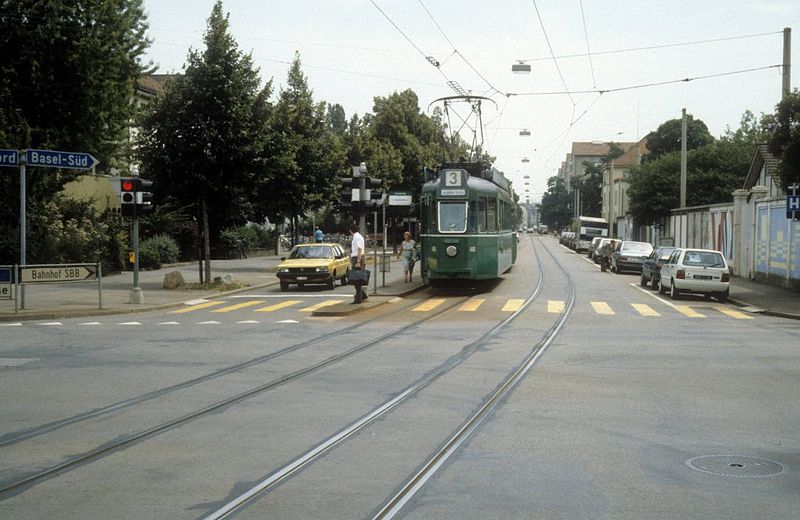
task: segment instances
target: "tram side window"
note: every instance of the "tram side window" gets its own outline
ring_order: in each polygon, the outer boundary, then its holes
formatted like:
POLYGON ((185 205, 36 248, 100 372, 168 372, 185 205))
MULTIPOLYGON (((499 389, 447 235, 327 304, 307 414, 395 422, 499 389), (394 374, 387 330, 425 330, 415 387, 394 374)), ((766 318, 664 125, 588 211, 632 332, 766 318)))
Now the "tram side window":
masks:
POLYGON ((486 220, 486 230, 489 232, 497 232, 497 200, 493 198, 487 199, 486 220))
POLYGON ((486 197, 479 197, 477 203, 477 232, 486 232, 486 197))

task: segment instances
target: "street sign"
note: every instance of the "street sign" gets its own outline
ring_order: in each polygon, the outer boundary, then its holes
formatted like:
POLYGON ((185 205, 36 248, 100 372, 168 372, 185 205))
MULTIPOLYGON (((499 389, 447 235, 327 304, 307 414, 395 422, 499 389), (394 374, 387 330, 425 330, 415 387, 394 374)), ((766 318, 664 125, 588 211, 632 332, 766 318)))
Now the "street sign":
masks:
POLYGON ((8 266, 6 267, 0 267, 0 300, 8 300, 13 299, 13 286, 12 267, 8 266))
POLYGON ((0 167, 16 167, 19 165, 18 154, 18 150, 0 149, 0 167))
POLYGON ((389 192, 388 201, 389 206, 409 206, 413 203, 411 194, 403 192, 389 192))
POLYGON ((29 166, 36 166, 69 169, 91 169, 99 162, 91 155, 86 153, 45 150, 26 150, 26 161, 29 166))
POLYGON ((93 265, 58 265, 48 265, 26 266, 20 267, 20 278, 21 282, 26 284, 37 283, 52 283, 79 282, 95 280, 97 277, 97 268, 93 265))
POLYGON ((786 213, 787 219, 800 218, 800 195, 787 195, 786 202, 786 213))

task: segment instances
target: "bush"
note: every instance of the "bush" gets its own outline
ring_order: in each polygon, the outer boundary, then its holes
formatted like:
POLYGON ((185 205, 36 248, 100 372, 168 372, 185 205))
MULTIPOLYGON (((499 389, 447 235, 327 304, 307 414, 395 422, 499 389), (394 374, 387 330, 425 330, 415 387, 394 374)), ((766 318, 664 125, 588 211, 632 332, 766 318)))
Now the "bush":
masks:
POLYGON ((141 268, 150 269, 160 269, 163 264, 177 262, 179 254, 179 248, 177 242, 167 235, 158 235, 151 238, 143 240, 140 244, 140 256, 139 263, 141 268))
POLYGON ((248 254, 257 244, 259 240, 259 234, 255 228, 246 225, 240 227, 227 229, 220 232, 220 245, 225 252, 225 256, 229 258, 246 258, 248 254))

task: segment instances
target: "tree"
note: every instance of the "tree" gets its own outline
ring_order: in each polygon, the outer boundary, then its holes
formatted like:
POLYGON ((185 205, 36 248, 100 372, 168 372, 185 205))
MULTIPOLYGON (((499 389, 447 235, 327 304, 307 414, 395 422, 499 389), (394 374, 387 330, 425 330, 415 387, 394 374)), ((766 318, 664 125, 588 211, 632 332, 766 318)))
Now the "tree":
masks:
POLYGON ((548 179, 547 183, 548 189, 543 195, 540 209, 541 215, 541 222, 545 224, 550 228, 555 229, 566 226, 572 219, 573 213, 570 207, 571 198, 566 188, 566 184, 564 180, 556 175, 548 179))
MULTIPOLYGON (((647 142, 647 147, 650 153, 646 156, 646 160, 654 160, 665 154, 676 151, 680 151, 681 147, 681 129, 682 123, 681 119, 673 119, 661 124, 656 131, 650 133, 646 136, 647 142)), ((706 125, 702 120, 696 119, 691 115, 687 113, 687 150, 695 149, 708 144, 714 141, 714 137, 710 134, 706 125)))
MULTIPOLYGON (((295 217, 320 208, 338 198, 338 177, 348 171, 345 156, 339 140, 329 128, 329 114, 340 112, 336 108, 327 112, 325 103, 315 103, 306 78, 300 68, 300 57, 296 55, 288 73, 287 88, 280 92, 272 121, 273 131, 276 137, 273 160, 276 170, 265 190, 263 199, 267 204, 265 212, 272 217, 295 217)), ((344 119, 343 108, 340 113, 340 119, 344 119)))
MULTIPOLYGON (((24 0, 1 0, 0 5, 0 98, 0 148, 18 149, 39 148, 87 152, 98 158, 100 173, 126 164, 127 133, 134 109, 132 99, 136 80, 146 68, 140 61, 149 43, 145 36, 147 25, 141 0, 75 0, 68 2, 24 0)), ((45 207, 65 183, 75 178, 80 172, 29 168, 26 189, 29 207, 45 207)), ((0 237, 18 237, 19 180, 17 175, 0 175, 0 237)), ((11 263, 19 258, 18 240, 0 240, 0 263, 11 263)), ((29 227, 29 236, 34 237, 46 231, 39 227, 42 220, 34 220, 29 227)), ((31 255, 30 261, 47 261, 31 255)))
POLYGON ((201 228, 205 266, 205 280, 201 269, 201 283, 211 281, 210 264, 211 239, 223 228, 244 224, 247 219, 261 220, 253 193, 269 180, 268 157, 270 144, 274 143, 269 128, 272 107, 269 101, 271 82, 261 88, 258 70, 253 67, 251 56, 242 53, 228 31, 228 17, 223 15, 222 5, 219 0, 212 9, 204 39, 206 48, 202 53, 190 50, 185 73, 168 82, 163 93, 148 108, 142 120, 138 143, 143 175, 155 178, 161 196, 171 195, 182 205, 191 205, 201 228))
POLYGON ((791 93, 786 95, 776 107, 776 112, 774 116, 774 130, 768 141, 768 149, 775 157, 780 159, 780 165, 781 187, 788 193, 788 187, 793 184, 800 184, 800 92, 796 89, 791 93))

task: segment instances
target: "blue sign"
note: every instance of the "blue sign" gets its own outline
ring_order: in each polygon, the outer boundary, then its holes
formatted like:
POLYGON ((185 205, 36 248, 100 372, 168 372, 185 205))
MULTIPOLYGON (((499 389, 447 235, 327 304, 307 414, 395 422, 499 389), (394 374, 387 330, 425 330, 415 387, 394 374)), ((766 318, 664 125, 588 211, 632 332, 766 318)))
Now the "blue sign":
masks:
POLYGON ((0 283, 11 283, 12 281, 12 268, 8 267, 0 267, 0 283))
POLYGON ((18 150, 0 149, 0 167, 16 167, 19 165, 18 160, 18 150))
POLYGON ((786 204, 786 215, 788 219, 796 218, 800 217, 800 195, 787 195, 786 204))
POLYGON ((94 157, 87 153, 44 150, 26 150, 26 157, 28 166, 35 166, 68 169, 92 169, 98 162, 94 157))

